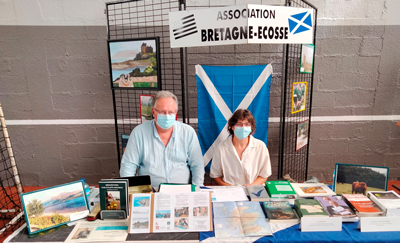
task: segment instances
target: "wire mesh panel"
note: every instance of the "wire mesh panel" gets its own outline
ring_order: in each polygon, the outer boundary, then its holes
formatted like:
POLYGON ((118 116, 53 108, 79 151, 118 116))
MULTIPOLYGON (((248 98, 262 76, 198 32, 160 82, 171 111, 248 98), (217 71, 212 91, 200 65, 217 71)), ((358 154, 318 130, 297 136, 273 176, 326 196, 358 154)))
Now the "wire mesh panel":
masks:
MULTIPOLYGON (((159 37, 160 41, 159 51, 160 57, 159 63, 161 70, 161 74, 162 90, 168 90, 174 93, 178 97, 179 103, 178 119, 185 119, 185 108, 183 87, 182 56, 182 49, 178 48, 170 49, 168 13, 172 11, 179 11, 181 6, 180 2, 176 0, 164 0, 162 1, 150 0, 144 1, 126 1, 106 3, 106 11, 108 23, 108 40, 155 37, 159 37)), ((129 135, 134 127, 141 124, 139 97, 141 95, 154 95, 157 91, 145 90, 123 89, 113 89, 114 110, 115 114, 118 152, 118 159, 120 164, 122 153, 122 143, 121 136, 124 134, 129 135)))
POLYGON ((11 144, 9 138, 1 106, 0 104, 0 185, 1 183, 0 192, 0 240, 16 230, 26 221, 23 215, 20 197, 20 193, 23 193, 21 183, 12 152, 11 144))
MULTIPOLYGON (((299 141, 302 136, 298 132, 299 124, 305 122, 311 118, 313 79, 313 73, 300 73, 301 52, 302 48, 302 44, 288 44, 285 48, 285 68, 284 75, 285 81, 282 88, 282 100, 281 133, 280 155, 279 166, 279 177, 289 174, 291 178, 298 181, 302 181, 307 179, 309 141, 310 121, 308 127, 308 132, 306 136, 307 145, 301 147, 298 143, 298 134, 299 136, 299 141), (305 109, 298 112, 293 112, 293 102, 294 96, 293 92, 294 84, 297 86, 304 81, 307 85, 305 100, 305 109)), ((313 23, 314 43, 315 44, 317 9, 313 6, 305 1, 299 0, 291 0, 286 2, 288 6, 302 8, 310 8, 314 9, 313 23)))

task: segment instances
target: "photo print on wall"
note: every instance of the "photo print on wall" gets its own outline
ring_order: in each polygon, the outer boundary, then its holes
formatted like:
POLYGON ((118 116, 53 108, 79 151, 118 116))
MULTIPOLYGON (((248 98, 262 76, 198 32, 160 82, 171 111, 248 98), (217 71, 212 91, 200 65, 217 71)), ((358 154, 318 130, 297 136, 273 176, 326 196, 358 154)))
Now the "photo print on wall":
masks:
POLYGON ((300 73, 307 73, 311 74, 313 71, 314 50, 314 45, 310 44, 302 44, 301 53, 300 69, 300 73))
POLYGON ((309 119, 297 124, 297 130, 296 147, 296 151, 297 151, 302 148, 308 144, 309 126, 309 119))
POLYGON ((292 114, 305 110, 306 106, 307 88, 307 82, 295 82, 294 84, 293 82, 292 93, 292 108, 291 112, 292 114))
POLYGON ((154 95, 139 95, 140 109, 140 113, 141 123, 143 124, 148 122, 152 120, 153 119, 152 110, 152 102, 154 95))
POLYGON ((153 38, 128 39, 124 40, 108 40, 109 61, 111 82, 111 88, 137 89, 160 90, 161 88, 160 69, 159 40, 158 36, 153 38))

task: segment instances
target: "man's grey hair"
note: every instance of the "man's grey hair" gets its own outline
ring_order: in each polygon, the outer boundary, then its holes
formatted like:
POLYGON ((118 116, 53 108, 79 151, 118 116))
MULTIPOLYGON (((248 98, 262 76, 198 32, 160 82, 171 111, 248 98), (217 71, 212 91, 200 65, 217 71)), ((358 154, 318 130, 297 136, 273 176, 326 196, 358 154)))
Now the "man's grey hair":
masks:
POLYGON ((168 91, 158 91, 155 95, 152 101, 152 107, 155 108, 157 103, 158 99, 163 98, 173 98, 176 104, 176 109, 178 109, 178 100, 177 98, 172 92, 168 91))

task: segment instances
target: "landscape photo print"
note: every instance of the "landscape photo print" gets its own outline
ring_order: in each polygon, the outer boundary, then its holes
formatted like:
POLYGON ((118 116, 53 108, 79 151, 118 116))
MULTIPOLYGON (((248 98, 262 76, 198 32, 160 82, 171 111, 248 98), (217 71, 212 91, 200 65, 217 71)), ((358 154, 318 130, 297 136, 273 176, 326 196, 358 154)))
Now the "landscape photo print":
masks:
POLYGON ((293 114, 302 111, 306 109, 307 86, 307 82, 294 82, 292 88, 292 108, 291 113, 293 114))
POLYGON ((296 147, 296 151, 300 150, 302 148, 308 144, 309 126, 309 119, 307 119, 307 120, 297 124, 297 130, 296 147))
POLYGON ((333 188, 336 194, 362 194, 366 195, 367 191, 386 191, 389 175, 389 167, 385 167, 364 165, 345 164, 337 163, 335 166, 334 179, 333 184, 333 188))
POLYGON ((154 95, 139 95, 140 110, 141 124, 146 123, 152 120, 153 119, 152 110, 152 102, 154 95))
POLYGON ((300 73, 310 73, 310 75, 313 71, 314 50, 314 45, 310 44, 302 44, 301 55, 300 69, 300 73))
POLYGON ((161 87, 159 55, 159 40, 158 36, 153 38, 128 39, 122 40, 109 40, 108 44, 110 73, 112 88, 135 89, 160 90, 161 87))
POLYGON ((79 219, 85 218, 89 213, 89 209, 86 198, 82 181, 74 182, 40 190, 27 193, 21 194, 21 199, 27 223, 29 234, 38 233, 67 223, 79 219))

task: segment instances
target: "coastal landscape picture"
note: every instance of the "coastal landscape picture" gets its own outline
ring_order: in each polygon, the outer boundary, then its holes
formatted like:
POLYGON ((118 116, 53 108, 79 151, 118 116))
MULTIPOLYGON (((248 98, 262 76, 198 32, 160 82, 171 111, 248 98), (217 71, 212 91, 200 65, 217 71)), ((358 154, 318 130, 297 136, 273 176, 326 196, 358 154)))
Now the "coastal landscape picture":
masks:
POLYGON ((308 144, 309 125, 309 119, 298 124, 297 125, 297 130, 296 147, 296 151, 300 150, 302 148, 308 144))
POLYGON ((159 57, 159 53, 158 49, 159 45, 159 40, 158 36, 153 38, 130 39, 124 40, 109 40, 108 43, 110 70, 111 81, 112 83, 112 88, 143 89, 152 89, 159 90, 161 87, 160 72, 159 57))
POLYGON ((308 82, 294 82, 292 88, 292 108, 291 112, 292 114, 305 110, 306 106, 307 83, 308 82))
POLYGON ((152 120, 153 119, 152 112, 152 102, 154 95, 139 95, 140 107, 140 111, 141 123, 143 124, 148 122, 152 120))
POLYGON ((71 183, 27 193, 21 195, 22 202, 29 232, 29 234, 36 233, 64 224, 77 219, 85 218, 89 212, 87 203, 82 182, 80 180, 75 182, 71 183))
POLYGON ((314 45, 310 44, 303 44, 301 50, 301 56, 300 69, 300 73, 312 73, 314 54, 314 45))
POLYGON ((361 194, 366 195, 368 191, 385 191, 387 190, 389 171, 389 167, 372 166, 366 165, 361 165, 345 164, 337 163, 335 166, 334 178, 333 185, 333 189, 336 194, 361 194))

